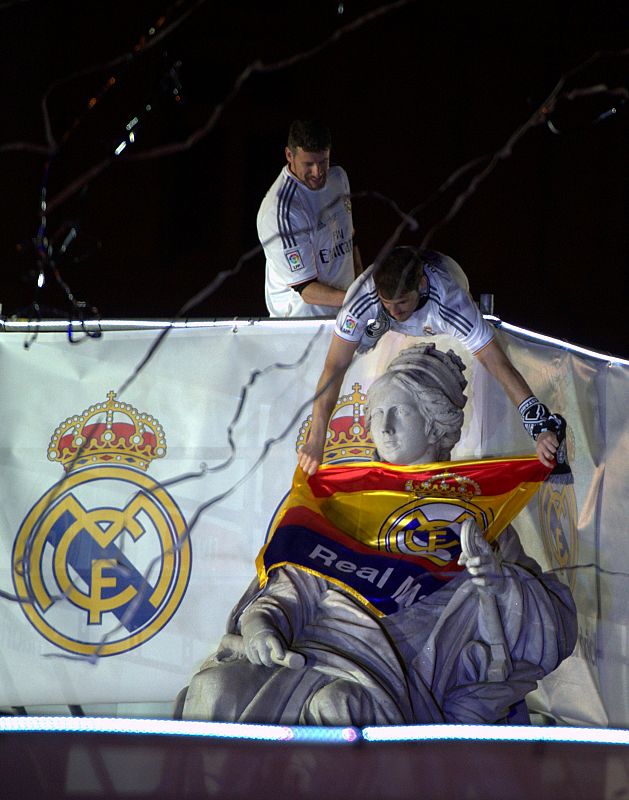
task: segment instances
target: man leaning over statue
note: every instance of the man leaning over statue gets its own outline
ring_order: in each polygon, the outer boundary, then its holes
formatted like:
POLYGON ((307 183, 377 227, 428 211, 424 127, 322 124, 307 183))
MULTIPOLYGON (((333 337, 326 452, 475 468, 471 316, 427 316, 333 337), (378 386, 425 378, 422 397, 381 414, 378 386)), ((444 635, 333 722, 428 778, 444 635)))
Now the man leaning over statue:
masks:
POLYGON ((313 475, 321 464, 328 422, 337 399, 345 374, 356 351, 372 348, 388 330, 423 337, 442 333, 451 335, 463 344, 502 386, 506 394, 520 412, 524 427, 534 440, 537 454, 541 462, 547 466, 553 465, 559 445, 565 434, 565 421, 557 414, 553 414, 533 393, 527 382, 505 354, 495 336, 494 330, 483 317, 469 292, 467 279, 460 267, 452 258, 440 253, 414 247, 400 246, 392 249, 380 263, 374 263, 352 283, 337 317, 334 332, 318 384, 313 408, 311 434, 298 455, 298 462, 307 474, 313 475))

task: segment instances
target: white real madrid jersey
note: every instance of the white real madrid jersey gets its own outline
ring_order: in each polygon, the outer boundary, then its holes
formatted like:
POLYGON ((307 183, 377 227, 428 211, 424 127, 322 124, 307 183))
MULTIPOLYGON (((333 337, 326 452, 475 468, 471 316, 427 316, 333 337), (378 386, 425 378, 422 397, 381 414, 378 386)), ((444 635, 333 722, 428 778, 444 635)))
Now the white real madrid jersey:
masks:
POLYGON ((354 277, 353 264, 353 227, 348 177, 340 166, 330 167, 325 187, 316 191, 310 189, 294 177, 286 165, 262 201, 257 218, 258 235, 266 256, 265 299, 271 317, 292 317, 333 316, 338 311, 335 307, 306 304, 292 287, 314 279, 339 289, 347 289, 354 277))
POLYGON ((404 322, 397 321, 387 313, 378 296, 373 277, 374 264, 370 266, 354 282, 348 291, 344 305, 338 312, 334 333, 345 340, 358 343, 363 350, 373 346, 381 336, 389 330, 422 337, 444 333, 454 336, 472 353, 480 351, 494 336, 493 330, 483 317, 468 291, 467 278, 458 264, 447 255, 427 250, 422 253, 425 260, 425 274, 428 281, 428 296, 426 302, 404 322))

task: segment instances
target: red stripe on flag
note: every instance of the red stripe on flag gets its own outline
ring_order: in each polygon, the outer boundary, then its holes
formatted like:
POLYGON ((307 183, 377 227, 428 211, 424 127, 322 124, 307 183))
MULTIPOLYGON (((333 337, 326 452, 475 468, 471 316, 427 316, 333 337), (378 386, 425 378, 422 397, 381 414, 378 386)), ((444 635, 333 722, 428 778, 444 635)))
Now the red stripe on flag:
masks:
POLYGON ((452 485, 457 486, 455 475, 464 476, 473 480, 479 484, 482 496, 501 495, 511 491, 522 483, 543 482, 551 472, 551 468, 545 467, 536 457, 490 460, 479 462, 447 462, 428 470, 409 471, 407 467, 396 469, 390 466, 349 466, 327 467, 320 470, 307 480, 314 498, 332 497, 336 492, 395 491, 403 492, 408 481, 419 483, 446 472, 452 476, 452 485))

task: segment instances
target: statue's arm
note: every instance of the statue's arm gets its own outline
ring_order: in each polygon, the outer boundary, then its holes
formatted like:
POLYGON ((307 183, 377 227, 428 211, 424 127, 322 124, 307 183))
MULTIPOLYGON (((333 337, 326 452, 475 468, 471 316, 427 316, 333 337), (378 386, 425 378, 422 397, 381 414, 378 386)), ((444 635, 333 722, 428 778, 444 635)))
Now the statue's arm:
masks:
MULTIPOLYGON (((571 653, 576 640, 576 611, 570 590, 553 575, 542 571, 537 562, 526 554, 514 529, 510 526, 498 539, 498 551, 494 550, 484 539, 476 527, 470 525, 470 545, 465 548, 463 535, 461 560, 481 595, 492 594, 502 622, 506 644, 513 658, 539 664, 547 673, 571 653)), ((481 613, 479 620, 484 633, 487 629, 486 614, 481 613)))
POLYGON ((326 587, 324 581, 292 567, 281 567, 272 572, 264 591, 243 612, 238 622, 238 628, 243 640, 243 652, 251 663, 269 666, 285 661, 291 644, 301 631, 316 615, 319 600, 326 587))

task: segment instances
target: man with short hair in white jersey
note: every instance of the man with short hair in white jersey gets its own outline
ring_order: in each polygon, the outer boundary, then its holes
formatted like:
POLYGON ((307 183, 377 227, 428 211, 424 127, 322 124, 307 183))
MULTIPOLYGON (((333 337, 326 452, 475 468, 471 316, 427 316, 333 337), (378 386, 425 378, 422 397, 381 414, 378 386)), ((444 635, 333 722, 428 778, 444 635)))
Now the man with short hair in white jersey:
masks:
POLYGON ((354 281, 347 293, 345 302, 338 314, 334 333, 318 385, 313 411, 310 438, 300 449, 298 462, 307 474, 314 474, 321 463, 329 418, 336 403, 345 373, 357 348, 370 349, 389 329, 418 337, 447 333, 458 339, 502 385, 507 395, 520 411, 525 429, 535 439, 538 458, 547 466, 552 466, 561 440, 565 435, 565 421, 557 414, 552 414, 534 395, 523 377, 511 363, 495 338, 493 329, 483 317, 469 293, 466 275, 454 260, 442 254, 413 247, 396 247, 385 257, 380 265, 372 265, 354 281))
POLYGON ((295 120, 290 127, 285 154, 288 162, 262 201, 257 217, 258 235, 266 256, 265 299, 271 317, 333 317, 343 302, 346 290, 361 270, 359 256, 353 244, 353 226, 349 183, 345 171, 339 166, 330 166, 331 137, 327 127, 316 120, 295 120))

